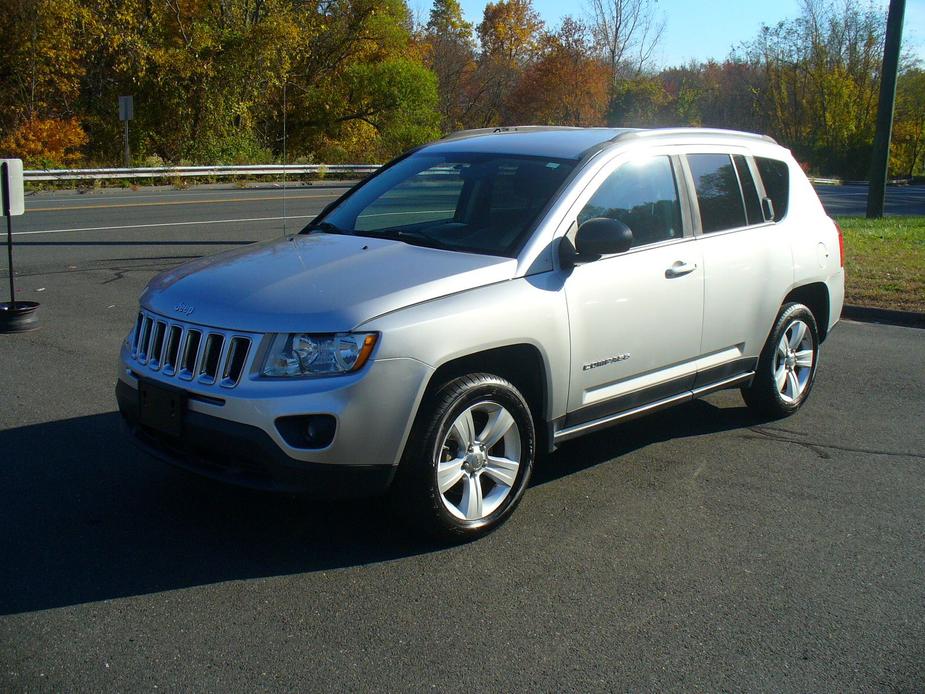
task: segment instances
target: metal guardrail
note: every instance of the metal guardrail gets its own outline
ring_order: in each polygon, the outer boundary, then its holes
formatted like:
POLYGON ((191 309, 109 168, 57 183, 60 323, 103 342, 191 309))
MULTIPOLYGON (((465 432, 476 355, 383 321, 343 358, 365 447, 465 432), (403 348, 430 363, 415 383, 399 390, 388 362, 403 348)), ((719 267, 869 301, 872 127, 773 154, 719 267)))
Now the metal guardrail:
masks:
MULTIPOLYGON (((355 175, 366 175, 374 172, 382 165, 376 164, 295 164, 281 165, 270 164, 264 165, 192 166, 178 166, 123 168, 66 169, 27 170, 22 173, 25 181, 105 180, 110 179, 195 177, 262 176, 292 174, 324 174, 329 173, 355 175)), ((831 185, 866 185, 867 181, 846 181, 842 179, 809 177, 810 182, 814 184, 831 185)), ((887 181, 888 185, 905 185, 913 183, 912 179, 893 179, 887 181)))
POLYGON ((241 165, 219 166, 178 166, 123 168, 72 169, 27 170, 22 173, 25 181, 103 180, 109 179, 156 178, 227 176, 259 176, 293 174, 370 174, 381 166, 376 164, 290 164, 288 165, 241 165))
POLYGON ((813 184, 834 185, 842 185, 843 181, 841 179, 833 178, 827 178, 809 177, 809 181, 813 184))
MULTIPOLYGON (((829 178, 809 177, 809 181, 813 184, 830 185, 869 185, 869 181, 851 180, 846 180, 838 178, 829 178)), ((889 179, 886 181, 887 185, 909 185, 913 183, 913 178, 899 178, 897 179, 889 179)))

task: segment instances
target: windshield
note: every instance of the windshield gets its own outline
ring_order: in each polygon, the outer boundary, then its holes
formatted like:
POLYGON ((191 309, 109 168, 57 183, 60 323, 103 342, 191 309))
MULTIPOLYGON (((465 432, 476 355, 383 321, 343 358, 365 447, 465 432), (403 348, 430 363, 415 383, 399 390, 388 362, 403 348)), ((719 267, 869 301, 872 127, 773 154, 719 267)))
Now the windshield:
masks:
POLYGON ((430 154, 423 152, 403 159, 371 179, 322 218, 304 229, 393 239, 437 248, 514 257, 537 217, 573 169, 575 163, 567 160, 490 154, 456 153, 430 154))

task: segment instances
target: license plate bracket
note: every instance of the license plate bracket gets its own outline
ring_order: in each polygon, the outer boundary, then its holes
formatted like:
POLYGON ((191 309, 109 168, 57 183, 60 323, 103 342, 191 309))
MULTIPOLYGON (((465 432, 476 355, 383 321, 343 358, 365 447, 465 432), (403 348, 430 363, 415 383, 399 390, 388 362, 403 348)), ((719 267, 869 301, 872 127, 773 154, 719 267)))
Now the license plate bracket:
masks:
POLYGON ((143 380, 139 382, 139 423, 144 426, 174 437, 182 436, 184 414, 186 407, 186 394, 182 390, 168 387, 148 381, 143 380))

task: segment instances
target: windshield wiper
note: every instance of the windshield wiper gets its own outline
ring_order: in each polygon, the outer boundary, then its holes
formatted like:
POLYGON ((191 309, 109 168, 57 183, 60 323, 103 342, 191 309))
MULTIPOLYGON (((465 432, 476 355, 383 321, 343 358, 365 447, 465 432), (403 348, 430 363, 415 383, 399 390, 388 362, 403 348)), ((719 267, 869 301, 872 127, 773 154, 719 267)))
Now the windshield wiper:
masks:
POLYGON ((348 234, 349 232, 330 222, 324 221, 315 223, 314 222, 306 226, 300 233, 310 233, 314 231, 319 231, 323 233, 342 234, 348 234))
POLYGON ((372 238, 382 238, 404 242, 413 245, 452 250, 456 249, 437 238, 419 230, 403 229, 390 229, 379 231, 364 231, 343 229, 330 222, 322 221, 316 223, 312 223, 305 227, 300 233, 306 234, 318 231, 324 233, 361 236, 372 238))
POLYGON ((382 237, 400 241, 410 244, 436 248, 452 250, 454 247, 435 237, 420 230, 397 229, 385 230, 377 234, 382 237))

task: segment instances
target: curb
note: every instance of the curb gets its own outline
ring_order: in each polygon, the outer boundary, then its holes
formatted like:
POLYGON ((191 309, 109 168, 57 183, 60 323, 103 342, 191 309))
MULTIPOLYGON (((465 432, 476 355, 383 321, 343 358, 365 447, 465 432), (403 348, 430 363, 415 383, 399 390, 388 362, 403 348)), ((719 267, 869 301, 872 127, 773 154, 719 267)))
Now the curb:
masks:
POLYGON ((843 308, 841 317, 845 319, 863 322, 895 325, 899 326, 925 329, 925 313, 870 307, 846 304, 843 308))

